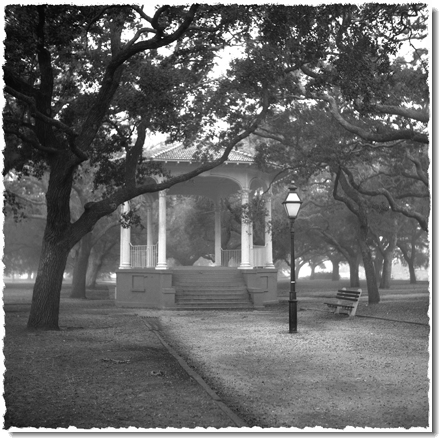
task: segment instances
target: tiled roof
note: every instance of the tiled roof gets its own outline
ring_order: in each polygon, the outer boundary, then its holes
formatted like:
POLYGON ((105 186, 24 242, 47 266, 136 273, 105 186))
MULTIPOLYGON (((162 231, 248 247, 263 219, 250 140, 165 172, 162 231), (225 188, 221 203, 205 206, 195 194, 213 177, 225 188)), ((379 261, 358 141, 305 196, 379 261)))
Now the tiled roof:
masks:
MULTIPOLYGON (((194 154, 197 150, 196 147, 190 147, 186 148, 182 145, 176 145, 164 150, 158 152, 148 157, 154 161, 165 161, 188 162, 198 162, 197 158, 194 158, 194 154)), ((249 154, 244 152, 232 150, 229 154, 227 162, 240 163, 253 163, 254 161, 253 157, 249 154)), ((220 157, 220 153, 215 153, 214 155, 215 159, 220 157)))

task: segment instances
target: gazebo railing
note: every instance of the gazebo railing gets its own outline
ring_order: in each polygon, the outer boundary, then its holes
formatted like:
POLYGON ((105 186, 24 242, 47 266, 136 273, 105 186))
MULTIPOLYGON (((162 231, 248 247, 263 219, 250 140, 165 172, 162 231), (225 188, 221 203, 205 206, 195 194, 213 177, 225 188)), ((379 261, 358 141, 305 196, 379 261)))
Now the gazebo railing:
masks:
MULTIPOLYGON (((241 263, 241 249, 235 249, 231 250, 227 249, 221 249, 221 265, 228 267, 238 267, 241 263)), ((250 265, 254 267, 261 267, 265 266, 266 260, 266 245, 258 246, 254 245, 250 250, 250 265)))
POLYGON ((241 250, 239 249, 221 249, 221 265, 227 267, 238 267, 241 263, 241 250))
POLYGON ((143 268, 154 267, 157 265, 158 257, 158 251, 157 244, 153 245, 134 245, 130 244, 131 268, 143 268))

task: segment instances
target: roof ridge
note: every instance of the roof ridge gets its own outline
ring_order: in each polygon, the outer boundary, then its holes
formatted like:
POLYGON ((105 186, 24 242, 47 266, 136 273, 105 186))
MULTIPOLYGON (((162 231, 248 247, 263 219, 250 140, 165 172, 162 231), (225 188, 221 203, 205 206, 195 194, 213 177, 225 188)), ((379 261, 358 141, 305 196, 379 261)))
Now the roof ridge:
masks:
POLYGON ((254 155, 253 155, 246 151, 240 151, 238 148, 235 152, 239 153, 248 157, 254 159, 254 155))
POLYGON ((155 158, 155 157, 160 155, 163 154, 167 153, 173 150, 183 146, 184 149, 188 149, 189 148, 184 148, 184 145, 182 144, 176 144, 178 145, 174 145, 166 149, 161 150, 156 153, 152 155, 151 154, 151 158, 155 158))
MULTIPOLYGON (((158 151, 148 157, 152 160, 179 161, 197 161, 197 157, 193 157, 193 155, 197 149, 195 145, 186 146, 182 143, 158 151)), ((233 149, 230 151, 228 159, 227 158, 226 162, 254 162, 254 154, 242 151, 238 148, 239 149, 233 149)), ((213 156, 221 155, 221 151, 213 151, 213 156)))

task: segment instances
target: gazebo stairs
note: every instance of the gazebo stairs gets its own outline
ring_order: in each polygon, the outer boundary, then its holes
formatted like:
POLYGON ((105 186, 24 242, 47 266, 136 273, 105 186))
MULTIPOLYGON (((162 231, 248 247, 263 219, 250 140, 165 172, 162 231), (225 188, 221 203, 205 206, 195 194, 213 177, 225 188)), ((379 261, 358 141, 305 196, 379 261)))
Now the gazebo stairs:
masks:
POLYGON ((179 309, 191 310, 204 309, 251 309, 254 307, 247 289, 243 275, 238 269, 234 269, 217 267, 218 268, 204 268, 188 270, 182 269, 173 271, 173 285, 176 291, 175 297, 176 307, 179 309))

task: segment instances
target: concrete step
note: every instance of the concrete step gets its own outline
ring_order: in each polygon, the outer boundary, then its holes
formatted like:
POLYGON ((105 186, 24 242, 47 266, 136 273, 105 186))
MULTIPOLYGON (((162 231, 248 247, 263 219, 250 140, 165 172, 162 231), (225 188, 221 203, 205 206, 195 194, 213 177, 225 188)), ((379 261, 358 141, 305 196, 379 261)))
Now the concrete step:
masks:
POLYGON ((253 309, 253 305, 249 302, 240 302, 242 303, 236 302, 213 302, 211 303, 176 303, 177 309, 187 310, 210 309, 253 309))
POLYGON ((215 294, 226 293, 235 293, 246 292, 247 288, 244 286, 238 286, 228 285, 216 286, 194 285, 174 285, 176 291, 183 293, 192 293, 190 292, 197 293, 215 294))
POLYGON ((236 293, 244 291, 248 291, 246 285, 234 285, 230 284, 218 285, 212 285, 208 284, 202 285, 187 285, 173 284, 174 288, 178 291, 185 292, 195 292, 193 293, 203 292, 210 293, 208 292, 216 293, 225 292, 236 293))
POLYGON ((197 284, 216 283, 214 284, 232 283, 245 284, 243 277, 234 277, 230 276, 222 277, 215 277, 199 276, 201 277, 189 276, 181 277, 177 276, 173 276, 173 280, 174 284, 197 284))
POLYGON ((175 276, 174 274, 173 279, 174 279, 179 282, 187 282, 208 281, 223 282, 227 281, 240 282, 244 282, 244 280, 242 276, 202 276, 204 275, 197 276, 193 275, 189 276, 175 276))
POLYGON ((239 302, 243 302, 248 301, 248 297, 242 296, 211 296, 211 297, 196 295, 187 295, 181 296, 175 295, 175 300, 180 303, 183 302, 239 302))
POLYGON ((242 273, 235 269, 206 269, 186 270, 176 270, 173 274, 173 282, 176 292, 175 298, 178 309, 225 309, 244 308, 249 309, 253 308, 242 273))
POLYGON ((213 298, 217 298, 223 300, 229 297, 233 298, 240 297, 244 298, 248 297, 248 292, 246 291, 229 292, 225 291, 210 292, 198 291, 197 292, 191 291, 178 291, 178 289, 175 293, 175 297, 203 297, 210 300, 213 298))

